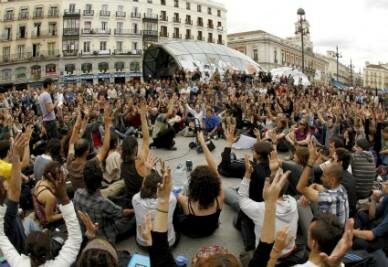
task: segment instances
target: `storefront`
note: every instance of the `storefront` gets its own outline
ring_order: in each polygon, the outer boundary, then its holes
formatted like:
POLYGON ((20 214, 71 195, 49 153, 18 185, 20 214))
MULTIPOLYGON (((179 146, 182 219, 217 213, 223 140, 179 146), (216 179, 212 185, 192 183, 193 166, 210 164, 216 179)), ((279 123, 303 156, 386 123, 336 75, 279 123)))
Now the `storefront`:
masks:
POLYGON ((92 74, 84 74, 80 76, 79 79, 82 85, 91 84, 93 84, 94 80, 94 75, 92 74))

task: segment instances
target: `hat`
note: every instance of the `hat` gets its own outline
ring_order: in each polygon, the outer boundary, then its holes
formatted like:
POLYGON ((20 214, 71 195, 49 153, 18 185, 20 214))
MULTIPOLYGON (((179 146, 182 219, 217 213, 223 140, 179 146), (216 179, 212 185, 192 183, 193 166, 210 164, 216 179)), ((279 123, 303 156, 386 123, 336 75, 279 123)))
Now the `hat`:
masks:
POLYGON ((361 149, 365 151, 369 150, 370 146, 370 145, 367 139, 365 138, 361 138, 356 141, 356 146, 360 147, 361 149))

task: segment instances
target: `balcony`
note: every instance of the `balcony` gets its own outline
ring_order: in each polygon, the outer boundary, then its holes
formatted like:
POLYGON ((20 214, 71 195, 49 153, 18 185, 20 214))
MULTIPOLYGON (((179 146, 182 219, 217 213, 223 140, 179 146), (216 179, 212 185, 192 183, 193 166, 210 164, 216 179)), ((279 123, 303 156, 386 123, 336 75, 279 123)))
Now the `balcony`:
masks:
POLYGON ((4 22, 9 21, 13 21, 14 19, 14 14, 12 13, 6 13, 4 16, 3 22, 4 20, 4 22))
POLYGON ((78 50, 63 50, 62 53, 64 57, 71 57, 78 56, 78 50))
POLYGON ((101 9, 99 15, 102 17, 110 17, 110 11, 102 10, 101 9))
POLYGON ((87 16, 90 17, 94 16, 94 10, 83 10, 83 16, 87 16))
POLYGON ((17 41, 18 40, 26 39, 27 38, 27 34, 25 33, 26 34, 22 34, 18 33, 16 37, 17 41))
POLYGON ((218 26, 217 29, 217 31, 221 31, 221 33, 224 29, 223 26, 218 26))
POLYGON ((29 14, 26 12, 22 12, 24 13, 19 13, 18 20, 28 20, 29 18, 29 14))
POLYGON ((137 49, 131 50, 122 50, 116 49, 113 51, 113 55, 120 56, 140 56, 142 55, 142 51, 137 49))
POLYGON ((168 16, 160 16, 160 21, 163 22, 168 22, 168 16))
POLYGON ((203 22, 198 21, 197 24, 198 27, 203 27, 203 22))
POLYGON ((80 13, 80 9, 65 9, 64 12, 64 16, 73 17, 80 17, 81 11, 80 13))
POLYGON ((165 32, 160 32, 159 37, 162 38, 169 38, 169 33, 165 32))
POLYGON ((158 15, 156 14, 150 14, 144 13, 143 17, 143 21, 145 21, 157 23, 158 19, 158 15))
POLYGON ((12 34, 8 35, 6 34, 4 34, 0 36, 0 42, 7 42, 12 41, 12 34))
POLYGON ((79 36, 79 28, 64 28, 63 31, 63 35, 66 36, 79 36))
POLYGON ((181 19, 178 17, 174 17, 173 19, 173 23, 177 23, 177 24, 181 23, 181 19))
POLYGON ((126 18, 126 12, 120 11, 116 11, 116 18, 126 18))
POLYGON ((57 10, 49 10, 48 15, 49 18, 58 18, 59 16, 59 11, 57 10))
POLYGON ((141 19, 141 14, 139 13, 131 12, 131 18, 136 19, 141 19))
POLYGON ((192 35, 187 35, 186 33, 185 38, 187 40, 193 40, 194 38, 194 36, 192 35))
POLYGON ((34 11, 33 14, 33 19, 42 19, 44 16, 44 12, 41 10, 37 11, 34 11))
POLYGON ((173 33, 173 39, 182 39, 182 35, 177 33, 173 33))
POLYGON ((210 37, 206 40, 210 43, 214 43, 214 38, 210 38, 210 37))
POLYGON ((186 18, 185 23, 187 25, 193 25, 193 20, 187 20, 186 18))
POLYGON ((31 36, 32 39, 45 38, 57 37, 58 36, 58 32, 55 30, 51 30, 53 31, 42 31, 36 32, 38 31, 32 31, 31 36))
POLYGON ((60 56, 59 50, 49 50, 47 51, 41 51, 37 54, 34 55, 32 52, 25 52, 16 54, 6 55, 2 55, 4 56, 0 58, 0 64, 12 64, 20 62, 37 62, 46 60, 50 60, 59 58, 60 56))
POLYGON ((84 28, 81 30, 81 34, 84 35, 94 35, 92 34, 99 35, 110 35, 111 33, 111 29, 96 29, 88 28, 84 28))
POLYGON ((136 35, 141 36, 141 32, 137 30, 136 31, 133 29, 114 29, 114 35, 136 35))
POLYGON ((214 29, 214 25, 213 24, 209 24, 207 25, 209 29, 214 29))
POLYGON ((158 34, 158 31, 154 30, 143 30, 142 32, 144 37, 145 36, 156 36, 157 38, 158 34))

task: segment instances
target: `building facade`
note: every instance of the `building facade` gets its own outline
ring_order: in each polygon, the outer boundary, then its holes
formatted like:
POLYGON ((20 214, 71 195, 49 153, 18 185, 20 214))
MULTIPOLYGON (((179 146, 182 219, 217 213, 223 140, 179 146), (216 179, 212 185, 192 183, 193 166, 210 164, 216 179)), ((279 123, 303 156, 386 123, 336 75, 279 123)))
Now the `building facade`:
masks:
POLYGON ((364 87, 368 87, 372 89, 380 89, 387 90, 388 92, 388 64, 371 64, 367 63, 364 69, 363 74, 363 83, 364 87))
POLYGON ((64 83, 76 83, 91 82, 96 83, 100 81, 120 82, 142 77, 142 59, 143 51, 152 43, 176 40, 195 40, 221 44, 226 44, 226 10, 223 5, 216 2, 203 0, 113 0, 109 1, 63 0, 55 2, 46 0, 0 0, 0 29, 2 33, 0 43, 0 84, 38 84, 47 77, 57 78, 64 83))
MULTIPOLYGON (((350 67, 339 62, 338 65, 338 82, 345 85, 354 85, 357 76, 350 67)), ((328 71, 329 79, 332 81, 337 81, 337 63, 336 52, 334 51, 327 51, 327 53, 324 57, 328 63, 328 71)))
MULTIPOLYGON (((295 44, 295 38, 285 39, 260 30, 256 31, 237 33, 228 35, 228 46, 237 50, 249 56, 266 70, 269 71, 275 68, 287 66, 293 67, 302 70, 302 56, 301 47, 295 44)), ((307 45, 305 49, 304 59, 305 63, 305 74, 309 77, 310 81, 314 80, 318 80, 322 82, 327 82, 327 77, 328 63, 325 58, 320 55, 314 53, 311 47, 307 45)), ((305 36, 308 45, 310 42, 308 36, 305 36)))

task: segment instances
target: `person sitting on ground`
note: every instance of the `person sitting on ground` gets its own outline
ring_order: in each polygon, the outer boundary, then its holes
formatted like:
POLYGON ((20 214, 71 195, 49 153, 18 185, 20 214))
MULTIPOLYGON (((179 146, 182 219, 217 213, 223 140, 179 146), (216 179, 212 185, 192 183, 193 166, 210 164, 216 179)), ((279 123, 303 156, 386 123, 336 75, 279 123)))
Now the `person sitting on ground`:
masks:
POLYGON ((286 139, 291 145, 293 147, 298 146, 296 145, 306 146, 311 138, 311 134, 309 128, 309 126, 307 120, 303 119, 299 121, 298 126, 296 129, 290 131, 286 137, 286 139))
POLYGON ((103 176, 101 163, 96 159, 87 161, 85 165, 84 170, 84 176, 85 188, 81 188, 77 190, 74 196, 74 204, 77 209, 90 215, 93 222, 98 223, 99 227, 98 234, 103 236, 111 242, 115 243, 117 239, 125 238, 135 230, 135 225, 133 213, 133 210, 129 209, 123 209, 108 199, 102 196, 101 192, 103 176))
POLYGON ((213 108, 209 107, 206 110, 206 115, 204 119, 204 131, 207 137, 212 138, 217 138, 219 133, 220 133, 221 127, 221 120, 219 116, 214 112, 213 108))
MULTIPOLYGON (((278 230, 285 225, 289 226, 291 241, 285 249, 281 253, 281 257, 292 253, 295 247, 295 242, 298 224, 298 213, 296 200, 291 196, 284 194, 287 189, 288 182, 286 183, 280 192, 276 206, 277 211, 276 213, 275 228, 278 230)), ((249 188, 251 173, 253 172, 253 168, 247 154, 245 157, 245 174, 239 188, 240 209, 255 223, 256 245, 257 245, 260 239, 263 223, 263 215, 265 212, 265 206, 264 202, 258 202, 254 201, 249 198, 249 188)), ((278 170, 273 170, 272 173, 274 173, 278 170)), ((291 173, 288 171, 287 176, 291 173)))
MULTIPOLYGON (((142 225, 145 215, 151 216, 153 221, 156 215, 157 201, 157 196, 156 196, 158 184, 162 182, 162 176, 154 169, 149 175, 144 178, 142 187, 139 193, 135 194, 132 200, 132 204, 134 209, 136 220, 137 225, 142 225)), ((173 216, 177 202, 175 195, 171 193, 169 201, 169 220, 168 241, 170 246, 176 246, 179 240, 174 229, 173 222, 173 216)), ((148 247, 149 246, 143 238, 141 234, 138 230, 136 240, 138 244, 144 247, 148 247)))
POLYGON ((60 162, 61 162, 60 157, 60 153, 57 153, 60 151, 61 147, 61 143, 59 139, 50 139, 47 144, 46 146, 45 153, 36 157, 36 158, 34 162, 34 176, 35 180, 39 180, 42 179, 43 174, 45 166, 54 160, 60 162))
POLYGON ((55 188, 56 190, 55 183, 64 176, 64 171, 62 167, 58 162, 53 161, 48 163, 44 170, 43 177, 35 186, 33 190, 33 196, 35 212, 39 220, 43 227, 56 227, 61 224, 62 224, 63 216, 59 211, 57 203, 55 188))
POLYGON ((190 237, 195 238, 210 236, 219 226, 219 218, 223 204, 224 198, 221 180, 217 170, 217 166, 214 159, 205 142, 204 136, 201 130, 197 135, 198 142, 203 150, 208 165, 198 166, 191 172, 189 181, 187 194, 180 193, 178 197, 178 202, 184 213, 179 216, 177 224, 178 229, 184 234, 190 237))
MULTIPOLYGON (((40 266, 65 267, 71 266, 76 260, 82 241, 82 235, 74 207, 67 195, 66 190, 65 178, 62 174, 59 179, 54 182, 54 187, 55 197, 60 204, 59 207, 65 221, 68 237, 60 251, 58 256, 52 259, 51 236, 46 232, 34 232, 30 233, 25 241, 25 254, 20 254, 5 235, 4 232, 4 215, 6 211, 6 207, 1 202, 0 211, 0 248, 5 258, 10 266, 29 266, 36 267, 40 266)), ((21 188, 21 181, 20 172, 13 171, 11 180, 17 181, 17 187, 21 188)), ((4 199, 4 196, 0 196, 0 199, 4 199)), ((20 170, 17 166, 16 168, 20 170)))
POLYGON ((341 181, 343 172, 342 166, 337 163, 331 163, 323 170, 323 174, 321 178, 322 184, 323 185, 317 184, 308 185, 312 167, 317 157, 317 151, 314 144, 311 140, 308 145, 309 153, 309 159, 304 169, 297 186, 297 190, 308 200, 318 205, 318 214, 328 213, 336 215, 340 223, 344 224, 349 216, 349 206, 347 193, 345 188, 341 185, 341 181))

